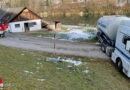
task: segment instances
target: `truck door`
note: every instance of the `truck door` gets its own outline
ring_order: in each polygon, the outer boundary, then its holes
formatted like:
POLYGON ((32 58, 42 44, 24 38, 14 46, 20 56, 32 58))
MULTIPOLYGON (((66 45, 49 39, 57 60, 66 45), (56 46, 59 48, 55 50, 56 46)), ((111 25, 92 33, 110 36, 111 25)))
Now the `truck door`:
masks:
POLYGON ((130 55, 130 51, 128 50, 126 50, 126 47, 127 41, 130 41, 130 36, 124 34, 123 40, 122 41, 125 46, 124 48, 125 50, 124 51, 125 55, 126 53, 126 58, 128 58, 129 60, 130 55))

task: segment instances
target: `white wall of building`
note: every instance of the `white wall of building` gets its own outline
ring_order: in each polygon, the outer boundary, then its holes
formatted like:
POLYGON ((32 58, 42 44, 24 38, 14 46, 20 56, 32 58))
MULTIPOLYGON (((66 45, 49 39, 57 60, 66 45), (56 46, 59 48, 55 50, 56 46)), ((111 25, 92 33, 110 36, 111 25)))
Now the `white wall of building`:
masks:
POLYGON ((42 29, 41 28, 41 20, 40 19, 38 20, 31 20, 25 21, 13 22, 9 23, 9 32, 25 32, 26 31, 25 24, 26 23, 28 23, 29 27, 28 25, 29 31, 34 31, 42 29), (32 25, 30 24, 35 23, 32 25))

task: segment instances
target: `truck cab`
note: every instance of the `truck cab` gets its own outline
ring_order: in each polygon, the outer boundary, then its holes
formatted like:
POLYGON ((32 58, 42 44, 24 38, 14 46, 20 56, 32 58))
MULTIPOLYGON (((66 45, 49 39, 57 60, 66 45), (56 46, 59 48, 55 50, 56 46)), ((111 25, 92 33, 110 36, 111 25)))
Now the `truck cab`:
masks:
POLYGON ((3 37, 1 38, 5 37, 5 32, 8 28, 8 20, 2 20, 1 18, 0 23, 0 37, 3 37))
POLYGON ((120 72, 121 71, 124 73, 130 78, 130 19, 128 20, 126 20, 122 21, 118 29, 116 40, 114 53, 113 51, 112 56, 112 58, 111 56, 113 62, 116 64, 120 72))

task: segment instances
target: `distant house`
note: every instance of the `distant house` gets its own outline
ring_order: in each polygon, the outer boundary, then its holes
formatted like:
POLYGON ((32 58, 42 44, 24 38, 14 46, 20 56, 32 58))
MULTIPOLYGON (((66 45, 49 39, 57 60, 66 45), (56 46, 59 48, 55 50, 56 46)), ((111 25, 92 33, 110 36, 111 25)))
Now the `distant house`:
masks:
MULTIPOLYGON (((107 6, 108 5, 108 1, 109 1, 109 4, 114 5, 118 7, 120 7, 124 6, 128 3, 130 3, 130 0, 90 0, 86 0, 86 2, 96 2, 97 5, 103 6, 107 6)), ((76 1, 77 1, 78 0, 76 0, 76 1)))
POLYGON ((73 3, 85 3, 86 0, 73 0, 73 3))
POLYGON ((50 2, 56 5, 68 4, 77 3, 85 3, 87 1, 85 0, 50 0, 50 2))
POLYGON ((0 19, 7 19, 9 23, 9 31, 12 32, 25 32, 39 30, 41 29, 41 20, 40 16, 37 15, 37 14, 25 7, 21 7, 19 8, 12 8, 4 9, 0 9, 0 19))
POLYGON ((52 0, 53 4, 62 4, 62 0, 52 0))
POLYGON ((123 6, 127 4, 128 3, 130 3, 130 0, 116 0, 117 4, 116 2, 116 6, 123 6))
POLYGON ((58 8, 63 4, 62 0, 52 0, 51 2, 53 6, 53 7, 58 8))

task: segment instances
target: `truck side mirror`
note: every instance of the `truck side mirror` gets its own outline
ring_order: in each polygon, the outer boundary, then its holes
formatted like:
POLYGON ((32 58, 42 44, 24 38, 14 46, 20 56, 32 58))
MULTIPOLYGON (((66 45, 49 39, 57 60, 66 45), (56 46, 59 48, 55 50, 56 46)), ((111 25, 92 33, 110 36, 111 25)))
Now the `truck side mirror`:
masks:
POLYGON ((127 40, 126 45, 126 50, 130 52, 130 40, 127 40))

